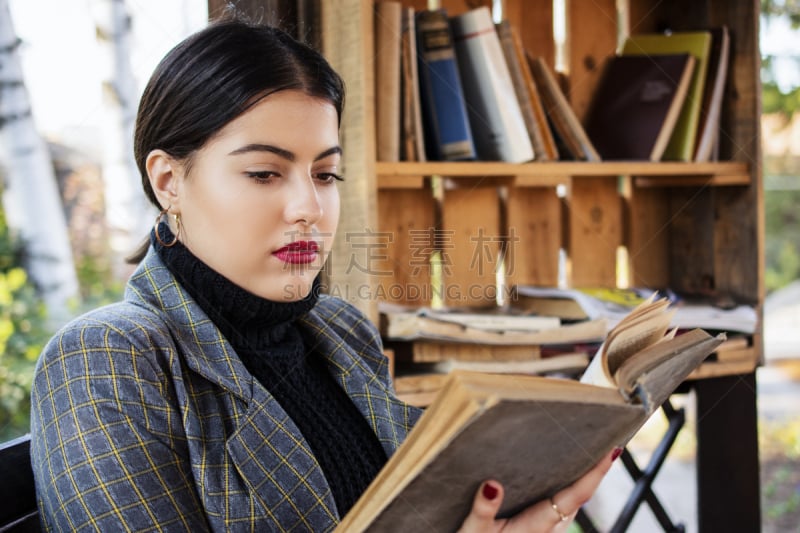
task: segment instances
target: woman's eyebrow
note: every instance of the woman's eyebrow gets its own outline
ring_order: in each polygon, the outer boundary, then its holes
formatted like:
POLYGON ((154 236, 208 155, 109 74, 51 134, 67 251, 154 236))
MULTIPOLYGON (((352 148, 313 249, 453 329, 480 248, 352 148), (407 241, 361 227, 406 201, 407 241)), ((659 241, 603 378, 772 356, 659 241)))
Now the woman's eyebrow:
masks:
MULTIPOLYGON (((251 152, 268 152, 273 153, 289 161, 295 161, 297 156, 292 152, 273 145, 257 143, 252 143, 236 149, 229 153, 228 155, 239 155, 251 152)), ((334 154, 341 154, 342 150, 340 146, 336 145, 322 152, 313 159, 317 161, 334 154)))
POLYGON ((228 155, 239 155, 251 152, 270 152, 290 161, 295 161, 296 157, 294 153, 290 151, 272 145, 256 143, 252 143, 236 149, 229 153, 228 155))

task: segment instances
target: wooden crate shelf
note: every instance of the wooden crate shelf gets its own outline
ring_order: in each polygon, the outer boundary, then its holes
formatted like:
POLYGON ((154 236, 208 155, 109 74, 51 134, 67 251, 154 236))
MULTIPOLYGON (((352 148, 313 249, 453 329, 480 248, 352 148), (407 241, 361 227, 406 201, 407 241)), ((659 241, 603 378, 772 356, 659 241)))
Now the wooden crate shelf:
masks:
POLYGON ((514 164, 498 162, 379 162, 375 163, 378 188, 382 189, 419 187, 423 185, 422 176, 445 176, 449 178, 498 178, 498 184, 513 184, 519 186, 550 186, 566 183, 572 177, 602 177, 635 176, 637 186, 696 186, 700 185, 715 186, 750 185, 752 178, 748 165, 743 162, 722 162, 700 163, 670 162, 537 162, 522 164, 514 164))

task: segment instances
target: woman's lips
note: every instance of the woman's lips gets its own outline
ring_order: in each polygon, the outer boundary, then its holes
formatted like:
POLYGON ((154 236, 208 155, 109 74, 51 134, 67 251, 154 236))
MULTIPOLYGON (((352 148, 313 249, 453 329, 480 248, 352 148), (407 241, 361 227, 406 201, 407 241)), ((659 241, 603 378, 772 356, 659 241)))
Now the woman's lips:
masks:
POLYGON ((318 257, 319 245, 314 241, 295 241, 274 252, 272 254, 285 263, 294 264, 307 264, 313 262, 318 257))

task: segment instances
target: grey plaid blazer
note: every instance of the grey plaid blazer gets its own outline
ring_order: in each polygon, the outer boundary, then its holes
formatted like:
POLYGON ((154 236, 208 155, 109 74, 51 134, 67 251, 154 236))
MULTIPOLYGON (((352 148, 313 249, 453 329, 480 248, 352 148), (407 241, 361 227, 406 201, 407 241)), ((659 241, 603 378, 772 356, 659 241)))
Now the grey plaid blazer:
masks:
MULTIPOLYGON (((32 389, 31 452, 41 516, 46 530, 149 531, 329 531, 340 521, 330 488, 307 442, 279 404, 246 369, 223 336, 151 249, 128 283, 124 301, 92 312, 69 323, 48 343, 38 363, 32 389)), ((302 333, 327 357, 329 369, 374 430, 388 455, 395 451, 421 413, 395 398, 378 332, 352 305, 325 295, 301 321, 302 333)))

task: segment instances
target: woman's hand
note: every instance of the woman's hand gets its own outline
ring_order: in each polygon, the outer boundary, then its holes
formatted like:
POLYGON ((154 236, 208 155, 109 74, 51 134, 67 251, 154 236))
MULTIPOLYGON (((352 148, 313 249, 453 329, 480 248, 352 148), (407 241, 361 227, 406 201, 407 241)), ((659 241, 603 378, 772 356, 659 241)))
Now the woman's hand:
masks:
POLYGON ((509 519, 494 519, 502 503, 504 494, 503 489, 499 482, 490 480, 483 483, 476 494, 471 511, 460 528, 459 533, 509 533, 556 532, 565 531, 574 518, 581 506, 589 500, 621 450, 617 448, 604 457, 596 466, 573 484, 555 494, 552 498, 538 502, 509 519))

